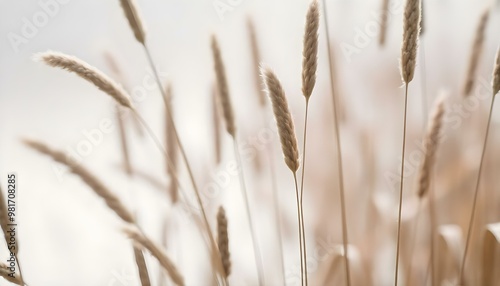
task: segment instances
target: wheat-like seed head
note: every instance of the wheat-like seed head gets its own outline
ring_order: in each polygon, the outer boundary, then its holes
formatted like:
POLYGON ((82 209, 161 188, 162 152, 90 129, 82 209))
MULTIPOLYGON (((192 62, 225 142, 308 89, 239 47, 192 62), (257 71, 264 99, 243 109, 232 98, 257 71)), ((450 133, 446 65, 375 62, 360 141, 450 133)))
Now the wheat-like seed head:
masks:
POLYGON ((181 286, 184 285, 184 279, 166 253, 163 249, 135 228, 127 228, 123 230, 127 236, 131 239, 138 245, 146 249, 157 259, 160 264, 168 274, 173 282, 177 285, 181 286))
POLYGON ((231 270, 231 264, 229 248, 228 228, 228 224, 224 208, 220 205, 217 215, 217 242, 222 261, 223 266, 226 277, 230 276, 231 270))
POLYGON ((129 96, 123 88, 102 72, 78 58, 61 53, 48 51, 48 52, 36 54, 35 59, 42 61, 48 65, 54 67, 56 67, 75 73, 82 78, 92 83, 101 90, 115 99, 120 104, 125 107, 132 109, 132 104, 129 96))
POLYGON ((380 46, 384 46, 386 39, 388 18, 389 14, 388 16, 389 10, 388 12, 389 6, 389 0, 382 0, 382 14, 380 31, 379 38, 379 44, 380 46))
POLYGON ((498 48, 497 51, 495 65, 493 73, 493 78, 492 83, 493 93, 494 97, 500 90, 500 48, 498 48))
POLYGON ((442 120, 444 116, 445 110, 444 101, 444 96, 441 96, 436 103, 435 109, 430 122, 428 128, 424 143, 425 149, 425 153, 424 160, 420 167, 420 176, 419 176, 417 193, 420 198, 423 198, 428 192, 430 186, 430 182, 434 166, 435 156, 439 143, 440 135, 440 131, 442 128, 442 120))
POLYGON ((11 273, 8 266, 2 262, 0 262, 0 276, 6 280, 14 284, 18 285, 22 285, 22 282, 20 278, 16 273, 14 278, 9 275, 11 273))
POLYGON ((136 5, 135 0, 120 0, 121 5, 124 11, 129 24, 133 31, 135 37, 140 43, 145 44, 145 39, 146 35, 144 27, 139 13, 136 5))
POLYGON ((481 16, 477 27, 472 49, 471 54, 469 60, 465 84, 464 89, 464 95, 469 96, 474 86, 477 70, 482 53, 485 40, 485 34, 488 21, 489 17, 489 9, 487 9, 481 16))
POLYGON ((30 140, 23 140, 23 143, 29 147, 41 153, 50 157, 55 161, 69 167, 70 171, 81 178, 97 195, 103 198, 108 207, 112 210, 123 220, 128 223, 135 223, 133 216, 122 203, 117 196, 112 193, 98 178, 85 168, 77 163, 64 153, 53 149, 41 142, 30 140))
POLYGON ((420 28, 421 10, 421 0, 407 0, 404 13, 403 39, 401 55, 401 72, 403 81, 407 84, 412 81, 416 64, 416 60, 418 45, 419 32, 420 28))
POLYGON ((212 88, 212 112, 213 128, 214 144, 215 158, 217 166, 221 162, 222 146, 221 128, 220 107, 220 102, 217 87, 215 83, 212 88))
POLYGON ((313 0, 309 7, 306 19, 306 25, 304 39, 302 71, 302 91, 307 100, 311 95, 315 85, 316 79, 317 61, 318 43, 319 13, 318 4, 317 0, 313 0))
POLYGON ((135 261, 138 269, 139 277, 141 282, 141 286, 150 286, 151 284, 145 259, 142 250, 138 247, 134 245, 133 248, 135 261))
POLYGON ((261 106, 266 106, 266 97, 262 87, 262 82, 260 78, 260 73, 259 66, 261 61, 261 57, 258 43, 254 24, 251 18, 249 16, 247 19, 247 27, 248 27, 250 43, 253 63, 252 66, 253 66, 255 85, 257 87, 259 95, 259 102, 261 106))
POLYGON ((216 37, 213 35, 211 39, 211 46, 213 55, 214 63, 214 67, 216 75, 218 91, 219 91, 219 96, 222 107, 224 117, 226 124, 226 128, 229 134, 234 137, 236 130, 234 117, 228 86, 225 68, 223 62, 219 45, 216 37))
POLYGON ((297 139, 295 133, 294 125, 288 106, 287 100, 283 89, 279 80, 271 69, 263 67, 261 71, 266 87, 267 92, 272 104, 276 122, 278 127, 278 131, 284 156, 285 161, 290 170, 295 173, 299 167, 299 156, 297 139))

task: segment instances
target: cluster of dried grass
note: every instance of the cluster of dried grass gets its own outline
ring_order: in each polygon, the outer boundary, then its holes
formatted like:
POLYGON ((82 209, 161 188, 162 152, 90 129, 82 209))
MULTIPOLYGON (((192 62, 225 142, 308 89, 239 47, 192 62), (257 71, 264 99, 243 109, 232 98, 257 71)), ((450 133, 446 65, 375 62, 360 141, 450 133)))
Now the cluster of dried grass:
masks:
MULTIPOLYGON (((255 25, 248 21, 251 54, 260 105, 264 110, 267 100, 259 87, 263 85, 270 101, 275 118, 285 164, 292 172, 295 186, 300 259, 300 283, 307 286, 309 273, 303 198, 305 191, 304 185, 309 101, 315 88, 318 57, 329 59, 331 92, 334 111, 336 156, 339 183, 342 225, 342 248, 334 256, 335 265, 343 269, 343 280, 348 286, 361 279, 364 285, 379 285, 367 275, 360 274, 361 261, 355 256, 360 248, 349 243, 344 190, 344 179, 338 115, 340 111, 333 75, 332 60, 325 1, 323 5, 328 56, 318 55, 320 18, 320 5, 317 0, 312 0, 307 13, 305 26, 302 68, 302 93, 305 98, 305 111, 302 154, 299 153, 299 146, 293 118, 283 86, 274 71, 269 67, 262 65, 255 25), (297 174, 301 167, 300 185, 297 174), (350 264, 354 270, 351 275, 350 264)), ((206 284, 228 285, 231 275, 239 282, 232 268, 231 249, 236 249, 238 242, 229 240, 231 218, 226 217, 225 209, 220 206, 216 219, 216 230, 211 226, 192 170, 172 116, 173 109, 171 105, 172 89, 170 83, 165 88, 160 81, 147 45, 145 29, 136 5, 132 0, 120 0, 121 4, 137 41, 143 46, 165 103, 165 147, 145 120, 134 107, 126 89, 96 68, 75 57, 56 52, 40 53, 36 58, 50 66, 60 68, 74 73, 93 84, 116 101, 119 110, 127 109, 147 132, 165 158, 167 172, 170 182, 168 188, 172 204, 182 204, 185 192, 194 192, 201 213, 196 219, 210 254, 213 280, 206 284), (177 157, 182 159, 188 173, 192 189, 186 188, 178 174, 180 165, 177 157)), ((427 199, 430 218, 430 240, 425 247, 430 253, 428 264, 432 285, 440 285, 444 280, 465 285, 475 285, 473 272, 478 271, 479 267, 467 267, 467 253, 478 248, 471 243, 477 207, 477 202, 495 97, 500 89, 500 50, 496 57, 492 79, 492 96, 489 114, 474 192, 467 235, 464 245, 453 234, 456 228, 439 225, 436 212, 437 197, 434 183, 439 171, 435 168, 446 111, 446 97, 438 99, 426 133, 423 138, 425 153, 419 172, 417 188, 415 194, 419 201, 418 214, 423 211, 419 202, 427 199), (452 262, 444 260, 452 255, 452 262)), ((183 276, 166 250, 141 229, 133 214, 122 202, 119 197, 88 169, 72 160, 64 153, 35 140, 23 140, 26 146, 66 166, 88 186, 125 223, 124 234, 132 240, 137 268, 142 286, 151 285, 150 272, 144 253, 149 253, 155 258, 174 285, 184 285, 189 278, 183 276)), ((404 243, 402 222, 408 98, 408 87, 414 78, 418 57, 418 44, 422 17, 420 0, 407 0, 404 12, 403 35, 400 66, 401 75, 405 88, 401 174, 400 180, 398 218, 395 256, 394 284, 398 285, 399 266, 402 248, 409 247, 411 255, 406 256, 404 275, 409 279, 406 285, 420 285, 421 277, 412 284, 413 256, 418 232, 413 233, 413 238, 404 243)), ((235 114, 232 105, 222 52, 215 35, 210 39, 216 79, 213 100, 216 163, 221 161, 221 134, 218 114, 220 109, 228 133, 234 141, 235 158, 238 163, 239 179, 251 236, 259 285, 267 285, 263 268, 270 266, 262 260, 260 247, 247 192, 242 162, 240 158, 235 114)), ((497 223, 486 227, 483 247, 484 257, 482 285, 497 285, 500 281, 494 269, 500 245, 500 232, 497 223)), ((465 82, 464 94, 469 96, 474 85, 480 57, 483 49, 489 14, 488 9, 480 19, 472 49, 465 82)), ((126 175, 131 176, 137 172, 130 161, 126 132, 127 124, 118 115, 121 147, 126 175)), ((7 242, 7 211, 0 195, 0 224, 7 242)), ((6 266, 2 264, 0 268, 0 276, 15 284, 24 285, 23 276, 12 278, 7 275, 6 266)), ((385 12, 381 25, 380 45, 386 44, 388 19, 385 12)), ((279 208, 277 203, 275 207, 280 251, 283 251, 279 208)), ((111 58, 110 64, 117 75, 121 72, 111 58)), ((364 262, 372 259, 368 253, 360 253, 364 262)), ((383 11, 388 9, 389 1, 382 0, 383 11)), ((338 270, 333 268, 325 277, 329 277, 338 270)), ((270 172, 275 173, 274 164, 269 164, 270 172)), ((272 190, 276 192, 276 183, 273 177, 272 190)), ((284 270, 283 254, 281 253, 281 266, 284 270)))

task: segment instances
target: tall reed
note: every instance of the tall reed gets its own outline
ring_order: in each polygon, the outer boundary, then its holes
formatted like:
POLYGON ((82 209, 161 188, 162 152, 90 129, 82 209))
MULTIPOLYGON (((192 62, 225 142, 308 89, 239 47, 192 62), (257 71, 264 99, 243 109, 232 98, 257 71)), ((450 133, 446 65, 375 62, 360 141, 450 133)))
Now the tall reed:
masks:
POLYGON ((465 248, 460 268, 460 272, 459 277, 461 285, 464 285, 465 281, 465 269, 468 251, 470 246, 470 242, 472 234, 472 229, 473 229, 477 205, 477 201, 479 189, 483 167, 484 156, 485 156, 491 121, 495 100, 496 96, 500 89, 500 50, 498 48, 495 61, 494 66, 492 78, 492 90, 493 92, 489 110, 485 136, 483 142, 482 151, 479 166, 479 168, 474 191, 474 196, 472 206, 472 210, 468 226, 467 238, 465 244, 465 248))
POLYGON ((297 180, 297 171, 299 167, 299 156, 298 145, 293 121, 285 94, 281 84, 279 80, 271 69, 267 67, 261 67, 261 73, 266 87, 266 91, 271 101, 280 139, 283 154, 285 163, 293 174, 295 186, 296 195, 297 211, 299 244, 301 272, 301 281, 304 281, 303 257, 301 227, 300 202, 298 185, 297 180))
POLYGON ((265 281, 263 263, 258 240, 254 227, 244 176, 243 170, 243 166, 240 154, 238 141, 236 133, 236 127, 233 108, 232 107, 231 101, 225 68, 218 42, 214 34, 211 39, 211 46, 214 63, 214 70, 216 75, 217 85, 217 89, 219 92, 219 98, 223 113, 227 132, 232 137, 234 144, 234 152, 238 167, 240 186, 245 204, 248 223, 250 230, 254 250, 254 254, 258 277, 259 281, 259 285, 265 285, 265 281))
MULTIPOLYGON (((206 233, 209 239, 211 249, 210 253, 217 256, 215 258, 216 269, 221 277, 224 277, 221 257, 218 254, 217 248, 214 236, 213 236, 204 205, 202 201, 200 192, 197 184, 195 180, 194 175, 185 150, 178 133, 177 128, 173 119, 171 106, 169 102, 165 101, 166 97, 160 78, 149 49, 146 43, 146 36, 145 29, 142 23, 143 23, 137 8, 131 0, 120 0, 125 13, 125 15, 134 33, 136 40, 143 46, 146 57, 152 70, 158 87, 165 102, 168 119, 171 122, 174 135, 180 151, 182 158, 185 163, 192 186, 194 190, 198 206, 201 211, 206 233)), ((225 279, 221 279, 225 282, 225 279)))
POLYGON ((342 149, 339 126, 340 114, 339 102, 335 92, 333 59, 332 50, 330 39, 329 27, 326 0, 323 0, 323 17, 324 21, 326 38, 329 67, 329 77, 331 97, 332 98, 333 112, 336 146, 337 165, 339 185, 339 192, 341 209, 342 231, 342 235, 344 258, 344 265, 346 280, 348 286, 351 284, 349 258, 349 242, 347 224, 347 211, 345 199, 344 180, 342 154, 342 149))
POLYGON ((307 130, 308 120, 309 100, 312 94, 316 81, 318 42, 319 17, 318 0, 313 0, 310 5, 307 13, 304 38, 303 43, 302 81, 302 93, 306 100, 304 121, 302 170, 300 192, 300 208, 302 233, 304 273, 304 281, 305 285, 308 285, 307 257, 307 246, 306 242, 303 201, 304 188, 306 155, 307 130))
POLYGON ((398 216, 397 237, 396 256, 395 277, 394 282, 396 286, 398 285, 399 256, 400 252, 401 228, 401 220, 403 200, 404 178, 404 166, 405 158, 406 136, 407 116, 408 98, 408 87, 414 76, 417 54, 421 15, 421 0, 407 0, 405 6, 403 22, 403 39, 401 51, 401 73, 402 79, 405 85, 404 113, 403 120, 403 139, 401 156, 402 158, 400 176, 399 205, 398 216))

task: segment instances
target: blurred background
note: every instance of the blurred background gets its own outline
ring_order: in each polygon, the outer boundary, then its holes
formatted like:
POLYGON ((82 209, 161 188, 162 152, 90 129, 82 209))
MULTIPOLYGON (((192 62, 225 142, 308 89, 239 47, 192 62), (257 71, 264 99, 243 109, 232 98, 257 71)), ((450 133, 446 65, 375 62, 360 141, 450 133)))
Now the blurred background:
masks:
MULTIPOLYGON (((70 153, 83 145, 92 146, 81 157, 81 163, 92 171, 136 213, 143 230, 159 244, 165 235, 167 250, 190 286, 210 284, 210 258, 191 210, 193 195, 183 163, 179 172, 188 194, 187 203, 172 205, 166 189, 165 159, 148 137, 135 129, 133 120, 126 120, 132 166, 146 176, 127 177, 121 168, 122 160, 114 102, 106 95, 78 77, 33 60, 33 54, 50 50, 77 56, 118 80, 104 57, 108 53, 116 60, 136 105, 160 139, 164 137, 164 105, 141 46, 135 40, 118 0, 0 1, 0 181, 5 191, 7 173, 14 172, 18 174, 18 236, 21 246, 19 254, 26 282, 30 285, 139 285, 130 241, 121 231, 123 224, 81 180, 46 157, 29 150, 21 142, 22 137, 36 139, 70 153), (87 134, 103 125, 112 125, 96 142, 85 143, 87 134)), ((228 164, 234 161, 233 141, 224 131, 222 135, 222 162, 215 164, 212 99, 214 77, 210 40, 212 33, 218 37, 228 76, 252 212, 264 260, 267 285, 299 285, 300 270, 293 177, 284 163, 270 108, 259 106, 247 27, 249 16, 255 24, 262 60, 273 69, 284 84, 301 146, 305 103, 301 90, 302 44, 308 1, 264 0, 136 0, 147 30, 147 42, 163 81, 172 85, 174 116, 214 229, 217 208, 223 204, 228 217, 231 256, 233 268, 229 281, 235 285, 258 285, 252 246, 237 175, 228 174, 228 164), (267 154, 272 149, 276 168, 285 266, 282 272, 267 154)), ((331 46, 334 57, 336 91, 339 101, 349 236, 353 249, 353 281, 359 285, 392 285, 396 234, 398 182, 390 179, 399 174, 404 91, 399 71, 403 1, 391 0, 385 46, 378 45, 382 4, 380 0, 327 1, 331 46)), ((426 114, 439 93, 445 91, 451 116, 445 126, 445 146, 439 150, 436 186, 439 225, 453 224, 466 231, 486 120, 493 61, 500 42, 500 8, 496 0, 424 0, 425 29, 421 39, 415 80, 410 84, 406 171, 403 238, 409 241, 417 206, 414 192, 426 114), (492 7, 472 98, 465 100, 462 91, 476 26, 483 11, 492 7)), ((342 242, 338 178, 324 21, 320 21, 318 80, 310 101, 307 168, 304 201, 311 285, 322 285, 342 281, 342 267, 335 266, 342 242)), ((486 223, 500 222, 500 196, 498 192, 498 169, 499 113, 495 111, 482 188, 482 212, 476 232, 480 235, 486 223)), ((427 221, 423 215, 414 263, 425 271, 428 248, 426 244, 427 221)), ((155 259, 147 257, 154 286, 161 276, 155 259)), ((0 259, 9 257, 6 248, 0 247, 0 259)), ((472 256, 470 264, 478 266, 481 258, 472 256)), ((480 254, 479 246, 471 252, 480 254)))

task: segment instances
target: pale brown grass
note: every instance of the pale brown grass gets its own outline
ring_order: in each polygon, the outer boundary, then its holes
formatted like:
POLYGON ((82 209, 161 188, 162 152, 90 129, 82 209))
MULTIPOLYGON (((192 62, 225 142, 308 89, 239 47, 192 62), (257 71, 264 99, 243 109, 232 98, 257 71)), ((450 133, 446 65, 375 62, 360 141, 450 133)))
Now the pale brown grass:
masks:
POLYGON ((135 37, 140 43, 145 44, 145 39, 146 35, 144 26, 141 19, 139 12, 138 14, 137 6, 134 0, 120 0, 120 2, 130 26, 133 31, 135 37))
POLYGON ((403 41, 401 51, 401 72, 403 81, 407 84, 413 80, 418 46, 418 41, 420 28, 421 12, 421 0, 407 0, 406 3, 404 13, 403 36, 403 41))
POLYGON ((464 95, 469 96, 474 86, 475 81, 478 67, 483 50, 485 39, 485 34, 488 21, 489 17, 489 8, 481 15, 477 28, 469 60, 465 83, 464 88, 464 95))
POLYGON ((217 241, 219 250, 222 260, 226 277, 228 277, 231 273, 231 263, 229 247, 228 227, 228 223, 224 208, 220 205, 217 215, 217 241))

